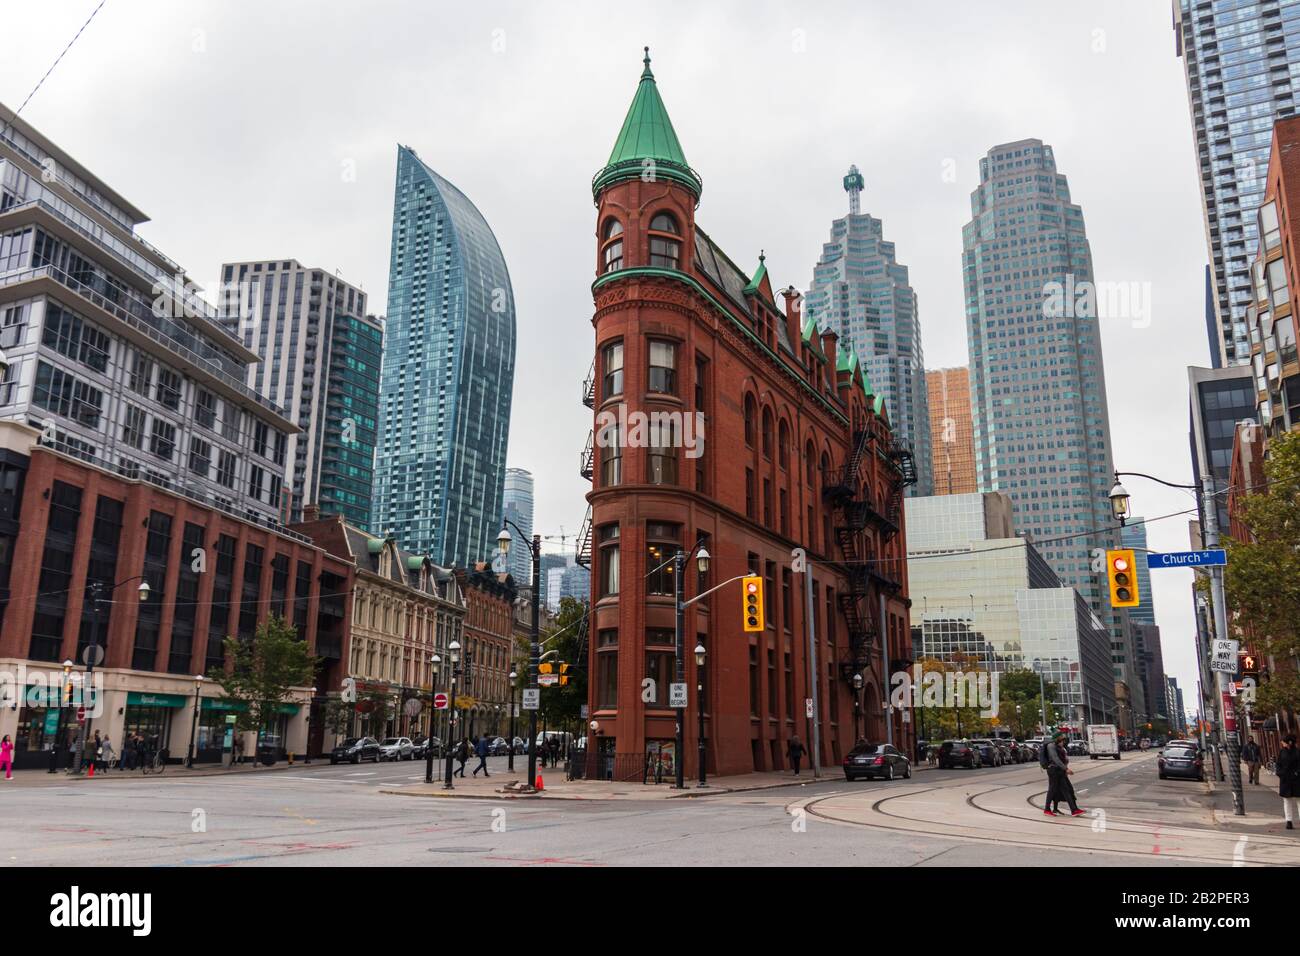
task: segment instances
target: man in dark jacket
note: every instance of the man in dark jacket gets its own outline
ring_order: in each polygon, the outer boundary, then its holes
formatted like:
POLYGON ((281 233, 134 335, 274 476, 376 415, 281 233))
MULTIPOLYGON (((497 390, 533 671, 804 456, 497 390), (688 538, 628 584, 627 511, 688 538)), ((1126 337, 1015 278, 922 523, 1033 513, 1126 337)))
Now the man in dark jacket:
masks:
POLYGON ((1254 739, 1249 739, 1241 749, 1241 760, 1247 764, 1248 770, 1248 779, 1250 783, 1258 785, 1261 759, 1261 751, 1254 739))
POLYGON ((801 762, 805 749, 797 735, 792 735, 787 746, 787 755, 792 764, 793 770, 795 775, 799 775, 801 762))
POLYGON ((1067 735, 1062 731, 1058 731, 1048 745, 1048 761, 1049 791, 1047 807, 1044 812, 1051 816, 1059 813, 1059 801, 1063 799, 1069 804, 1071 816, 1080 816, 1085 812, 1077 806, 1075 791, 1069 779, 1073 772, 1068 767, 1069 760, 1068 756, 1067 735))
POLYGON ((464 771, 469 755, 470 751, 468 741, 462 738, 457 745, 455 755, 459 765, 453 776, 459 776, 463 779, 464 771))
POLYGON ((489 751, 487 736, 480 736, 475 745, 475 754, 479 759, 478 764, 472 774, 475 778, 481 769, 484 773, 486 779, 489 775, 486 762, 489 751))
POLYGON ((1275 764, 1276 773, 1279 780, 1279 793, 1282 798, 1286 829, 1294 829, 1293 823, 1298 814, 1296 801, 1300 793, 1300 752, 1297 748, 1295 735, 1288 735, 1283 741, 1278 753, 1275 764))

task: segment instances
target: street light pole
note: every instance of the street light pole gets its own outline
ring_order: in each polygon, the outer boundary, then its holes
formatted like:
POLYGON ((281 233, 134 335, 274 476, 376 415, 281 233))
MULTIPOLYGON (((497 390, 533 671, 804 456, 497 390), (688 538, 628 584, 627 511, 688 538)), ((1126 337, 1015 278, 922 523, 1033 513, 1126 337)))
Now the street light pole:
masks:
POLYGON ((704 715, 704 668, 706 657, 706 649, 701 643, 697 643, 695 650, 697 673, 698 751, 698 787, 707 787, 706 768, 705 720, 704 715))
POLYGON ((509 726, 510 738, 508 748, 508 772, 513 773, 515 769, 514 764, 514 756, 516 732, 516 696, 518 673, 512 668, 509 674, 510 688, 510 716, 509 726))
POLYGON ((862 738, 861 725, 862 697, 864 682, 861 672, 854 674, 852 681, 854 692, 854 746, 856 746, 858 740, 862 738))
MULTIPOLYGON (((529 670, 529 689, 537 691, 540 659, 540 575, 541 535, 533 534, 531 543, 532 567, 532 586, 533 596, 531 620, 529 670)), ((528 765, 528 775, 527 786, 532 786, 536 780, 536 763, 537 709, 532 709, 529 716, 528 765)), ((497 539, 499 548, 507 558, 512 540, 508 527, 513 527, 522 537, 528 538, 514 522, 503 518, 503 528, 497 539)))
MULTIPOLYGON (((87 693, 93 695, 93 673, 98 654, 102 653, 99 641, 100 618, 103 599, 103 582, 95 581, 90 585, 94 611, 94 642, 84 651, 87 668, 82 693, 82 706, 85 711, 85 718, 78 733, 72 773, 81 774, 85 743, 90 739, 93 706, 87 706, 87 693)), ((140 602, 148 600, 150 588, 143 575, 137 575, 112 585, 108 590, 111 595, 118 587, 136 580, 142 581, 137 590, 140 602)))
POLYGON ((205 679, 203 675, 195 675, 195 687, 194 710, 192 720, 191 737, 187 757, 187 767, 192 769, 195 757, 196 751, 197 722, 201 703, 200 698, 201 688, 205 679))
POLYGON ((455 704, 457 677, 459 673, 460 645, 458 641, 453 640, 448 647, 450 664, 450 682, 448 728, 446 751, 444 789, 454 789, 452 762, 452 740, 454 729, 456 708, 455 704))
MULTIPOLYGON (((428 736, 426 743, 426 783, 433 783, 433 744, 437 713, 437 709, 433 706, 435 702, 431 698, 430 718, 428 736)), ((435 654, 431 657, 431 681, 432 695, 436 698, 441 659, 439 655, 435 654)))

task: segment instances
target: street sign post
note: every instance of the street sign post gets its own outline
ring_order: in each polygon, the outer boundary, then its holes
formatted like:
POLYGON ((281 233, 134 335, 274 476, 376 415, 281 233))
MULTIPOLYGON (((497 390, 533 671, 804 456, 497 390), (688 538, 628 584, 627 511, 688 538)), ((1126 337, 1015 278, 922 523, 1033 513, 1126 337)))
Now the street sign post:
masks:
POLYGON ((672 708, 683 709, 687 707, 687 683, 670 683, 669 690, 669 706, 672 708))
POLYGON ((522 694, 522 706, 524 710, 539 710, 540 706, 540 688, 524 688, 522 694))
POLYGON ((1227 566, 1226 549, 1207 549, 1194 551, 1162 553, 1147 553, 1148 568, 1153 570, 1168 568, 1227 566))

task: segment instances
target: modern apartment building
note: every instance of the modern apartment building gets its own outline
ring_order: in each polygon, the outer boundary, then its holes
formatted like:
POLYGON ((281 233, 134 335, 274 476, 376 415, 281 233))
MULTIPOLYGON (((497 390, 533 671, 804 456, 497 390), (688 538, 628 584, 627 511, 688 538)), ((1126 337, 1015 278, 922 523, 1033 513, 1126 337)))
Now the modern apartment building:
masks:
POLYGON ((1029 539, 1015 535, 1009 498, 996 492, 911 498, 905 502, 912 644, 918 655, 946 661, 974 661, 980 668, 1000 671, 1031 669, 1059 687, 1055 703, 1066 719, 1079 724, 1116 722, 1118 712, 1108 630, 1075 590, 1062 582, 1029 539))
POLYGON ((20 763, 43 762, 54 744, 64 749, 76 737, 77 721, 36 680, 62 663, 79 675, 92 645, 104 650, 95 674, 101 685, 95 723, 114 741, 133 731, 181 756, 193 742, 199 761, 221 758, 226 706, 213 685, 196 687, 194 676, 223 666, 225 637, 249 639, 270 614, 287 617, 322 663, 315 687, 299 688, 267 731, 281 748, 304 753, 321 742, 321 703, 340 686, 346 644, 348 568, 278 522, 288 441, 298 428, 277 405, 246 385, 246 367, 258 357, 222 326, 218 312, 189 286, 183 268, 135 234, 145 215, 37 130, 0 108, 0 344, 5 366, 0 405, 0 668, 32 678, 19 699, 0 706, 0 730, 15 737, 20 763), (141 581, 150 588, 135 600, 141 581))
POLYGON ((492 558, 500 528, 515 359, 515 304, 505 260, 486 219, 462 192, 420 160, 413 149, 398 146, 380 419, 381 423, 372 522, 414 552, 430 555, 439 566, 464 568, 492 558))
POLYGON ((894 243, 884 240, 882 220, 860 212, 860 196, 865 184, 856 166, 851 166, 842 183, 849 196, 849 214, 832 222, 830 241, 825 243, 804 301, 805 316, 817 323, 817 328, 834 330, 839 337, 839 349, 856 354, 874 393, 885 400, 897 440, 910 445, 916 460, 917 484, 907 492, 911 495, 931 495, 931 433, 917 297, 909 282, 907 267, 897 261, 894 243))
POLYGON ((285 463, 283 512, 286 522, 302 521, 305 505, 318 504, 324 513, 339 513, 356 526, 369 528, 383 338, 383 323, 367 313, 367 294, 326 271, 302 266, 296 259, 225 263, 220 308, 222 325, 261 360, 247 370, 247 385, 283 409, 300 429, 290 439, 285 463))
POLYGON ((1093 550, 1119 545, 1108 498, 1114 475, 1099 322, 1099 300, 1081 208, 1071 201, 1067 178, 1057 171, 1053 149, 1036 138, 995 146, 980 162, 980 184, 971 195, 972 220, 963 227, 963 260, 975 449, 979 491, 1002 491, 1013 500, 1016 530, 1028 536, 1065 584, 1075 588, 1120 644, 1128 640, 1123 616, 1111 610, 1102 575, 1094 569, 1093 550))
POLYGON ((259 357, 222 326, 216 309, 198 294, 180 266, 140 238, 134 230, 147 217, 28 124, 0 106, 0 346, 7 366, 0 377, 0 419, 26 423, 42 430, 42 442, 132 479, 140 478, 262 525, 279 525, 287 446, 298 425, 279 406, 245 384, 246 370, 259 357))
MULTIPOLYGON (((530 544, 533 533, 534 485, 532 474, 523 468, 506 468, 503 515, 515 524, 526 540, 520 543, 518 547, 512 548, 507 561, 507 570, 513 577, 517 587, 531 587, 532 575, 532 560, 530 544)), ((541 578, 544 585, 547 577, 544 573, 541 578)), ((511 530, 512 536, 517 536, 518 532, 511 530)))
POLYGON ((933 492, 937 495, 974 493, 978 486, 975 464, 970 394, 969 368, 962 367, 926 371, 926 377, 930 420, 933 492))
POLYGON ((1249 364, 1251 354, 1246 309, 1253 300, 1250 264, 1260 235, 1255 214, 1263 199, 1273 122, 1295 114, 1295 88, 1300 71, 1300 7, 1287 0, 1172 0, 1175 52, 1183 61, 1200 180, 1217 319, 1209 348, 1221 358, 1214 365, 1249 364))

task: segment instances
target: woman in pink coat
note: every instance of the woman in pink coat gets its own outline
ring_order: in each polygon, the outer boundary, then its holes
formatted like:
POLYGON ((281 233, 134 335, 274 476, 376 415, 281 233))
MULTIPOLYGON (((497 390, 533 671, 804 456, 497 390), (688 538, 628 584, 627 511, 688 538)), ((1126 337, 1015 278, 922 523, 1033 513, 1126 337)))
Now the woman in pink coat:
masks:
POLYGON ((4 768, 6 780, 12 780, 12 774, 13 746, 9 735, 5 735, 0 743, 0 767, 4 768))

